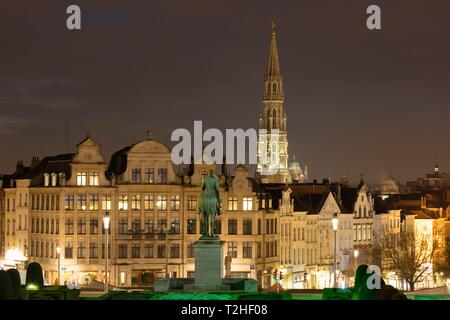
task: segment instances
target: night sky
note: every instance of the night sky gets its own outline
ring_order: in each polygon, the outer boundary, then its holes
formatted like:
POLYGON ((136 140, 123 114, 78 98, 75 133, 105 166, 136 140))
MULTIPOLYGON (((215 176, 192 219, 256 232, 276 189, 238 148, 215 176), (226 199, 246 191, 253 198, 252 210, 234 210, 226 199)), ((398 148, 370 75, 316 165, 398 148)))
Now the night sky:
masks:
POLYGON ((146 138, 146 131, 151 128, 154 138, 169 143, 172 130, 182 127, 192 130, 194 120, 203 120, 205 128, 248 128, 257 127, 270 37, 270 20, 276 21, 281 68, 284 76, 285 104, 288 116, 289 153, 308 166, 312 177, 336 179, 344 175, 356 182, 363 171, 369 183, 379 182, 389 172, 400 181, 413 180, 433 169, 436 152, 442 171, 450 171, 450 0, 333 1, 319 0, 272 1, 256 0, 100 1, 22 0, 3 1, 0 10, 0 173, 12 173, 18 159, 28 164, 34 154, 41 157, 66 152, 66 130, 70 127, 70 151, 74 152, 76 143, 82 140, 88 131, 101 146, 108 161, 112 152, 146 138), (66 9, 69 4, 79 4, 82 10, 82 31, 69 31, 66 27, 66 9), (376 3, 382 8, 382 31, 366 30, 366 7, 376 3))

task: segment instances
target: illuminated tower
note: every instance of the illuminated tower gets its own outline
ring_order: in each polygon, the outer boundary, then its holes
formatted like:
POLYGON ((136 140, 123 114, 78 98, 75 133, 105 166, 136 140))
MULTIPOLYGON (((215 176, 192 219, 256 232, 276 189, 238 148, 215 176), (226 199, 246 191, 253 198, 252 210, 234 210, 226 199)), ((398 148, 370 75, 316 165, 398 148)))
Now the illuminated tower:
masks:
POLYGON ((289 174, 288 167, 288 146, 286 125, 287 123, 287 117, 284 108, 284 98, 283 81, 279 61, 276 39, 276 27, 272 21, 272 34, 271 43, 269 51, 268 66, 264 78, 264 92, 261 111, 259 118, 258 155, 257 173, 265 183, 286 183, 289 174))

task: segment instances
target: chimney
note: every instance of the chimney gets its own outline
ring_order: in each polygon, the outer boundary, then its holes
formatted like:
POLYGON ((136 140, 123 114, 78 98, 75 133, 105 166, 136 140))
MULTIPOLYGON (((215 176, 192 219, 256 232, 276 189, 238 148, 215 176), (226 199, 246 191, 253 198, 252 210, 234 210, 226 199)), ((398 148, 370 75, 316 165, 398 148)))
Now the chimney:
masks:
POLYGON ((30 164, 30 169, 33 170, 39 165, 40 161, 38 156, 33 156, 30 164))
POLYGON ((21 161, 18 160, 16 166, 16 174, 17 176, 21 176, 23 174, 24 170, 23 161, 19 160, 21 161))

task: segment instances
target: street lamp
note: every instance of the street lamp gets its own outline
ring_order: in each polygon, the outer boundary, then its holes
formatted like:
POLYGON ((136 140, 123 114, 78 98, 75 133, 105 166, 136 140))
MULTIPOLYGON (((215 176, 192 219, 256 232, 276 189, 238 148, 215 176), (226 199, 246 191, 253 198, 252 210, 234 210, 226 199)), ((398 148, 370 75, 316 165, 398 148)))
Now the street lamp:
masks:
POLYGON ((337 217, 337 213, 335 213, 333 218, 332 221, 332 225, 334 233, 334 287, 337 287, 337 277, 336 279, 337 273, 337 263, 336 259, 337 253, 336 245, 337 241, 337 233, 339 221, 337 217))
POLYGON ((103 223, 105 231, 105 238, 106 236, 105 243, 105 285, 104 290, 107 291, 108 291, 108 242, 109 238, 108 233, 110 221, 110 217, 108 212, 106 212, 103 218, 103 223))
POLYGON ((58 286, 61 285, 61 248, 59 244, 56 249, 57 255, 58 275, 58 286))

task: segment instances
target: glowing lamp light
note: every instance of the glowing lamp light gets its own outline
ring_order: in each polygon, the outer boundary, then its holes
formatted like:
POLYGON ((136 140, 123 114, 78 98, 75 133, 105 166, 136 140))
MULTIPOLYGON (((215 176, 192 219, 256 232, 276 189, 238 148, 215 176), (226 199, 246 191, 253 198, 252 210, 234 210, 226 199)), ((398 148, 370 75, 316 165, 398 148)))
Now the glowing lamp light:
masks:
POLYGON ((33 284, 28 284, 26 287, 27 290, 38 290, 39 288, 37 285, 33 284))
POLYGON ((333 230, 336 231, 338 230, 338 226, 339 222, 338 218, 335 216, 332 220, 332 222, 333 230))
POLYGON ((61 248, 59 245, 56 249, 57 254, 59 255, 61 252, 61 248))
POLYGON ((18 248, 12 248, 7 250, 5 256, 5 260, 16 261, 26 261, 27 259, 23 254, 18 248))
POLYGON ((355 249, 353 253, 355 258, 357 258, 359 254, 359 250, 357 249, 355 249))
POLYGON ((110 218, 108 213, 107 212, 103 218, 104 227, 107 231, 109 228, 110 222, 110 218))

